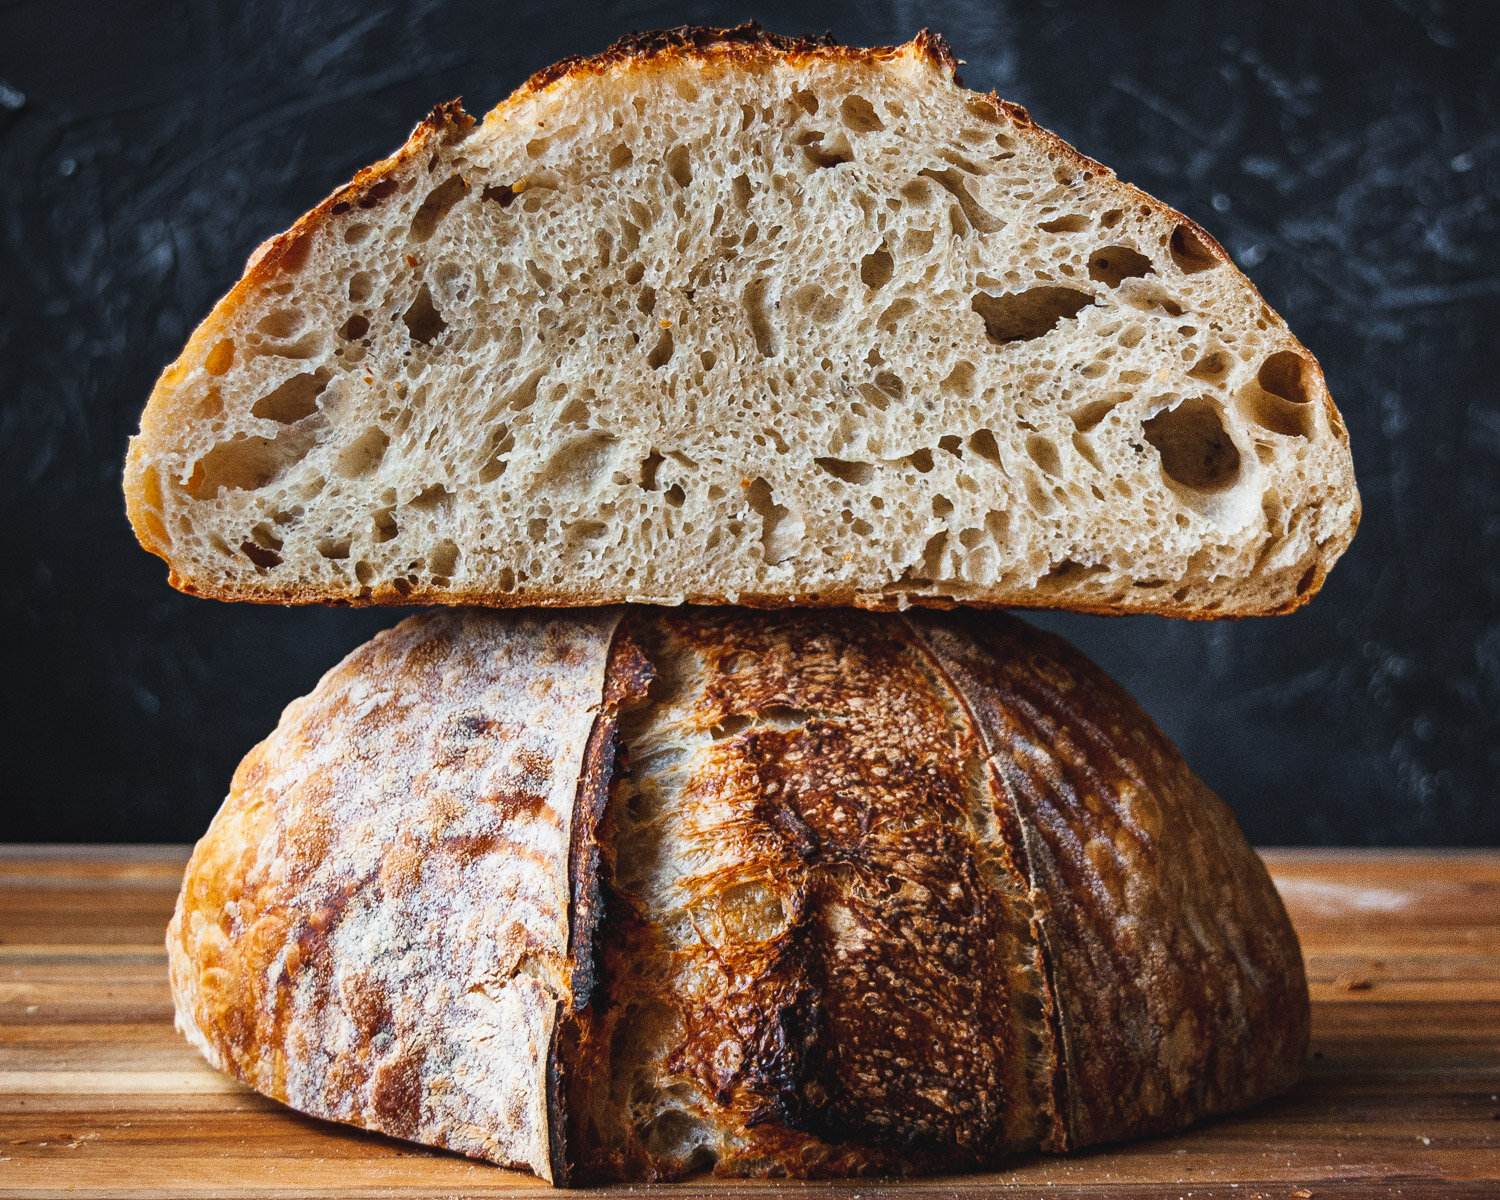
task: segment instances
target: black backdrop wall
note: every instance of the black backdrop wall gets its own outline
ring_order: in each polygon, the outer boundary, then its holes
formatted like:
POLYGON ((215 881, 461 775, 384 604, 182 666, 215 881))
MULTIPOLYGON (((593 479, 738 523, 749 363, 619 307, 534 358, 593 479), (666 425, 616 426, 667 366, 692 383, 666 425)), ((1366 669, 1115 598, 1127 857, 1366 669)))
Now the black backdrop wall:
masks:
POLYGON ((1323 363, 1351 432, 1366 511, 1360 536, 1313 605, 1292 617, 1214 624, 1050 616, 1040 622, 1067 634, 1133 690, 1261 843, 1493 843, 1500 840, 1500 397, 1500 251, 1500 46, 1492 6, 1362 0, 1339 3, 1154 4, 751 0, 687 3, 441 3, 39 0, 0 7, 0 448, 0 839, 183 840, 202 832, 239 757, 326 668, 398 613, 238 607, 185 598, 168 589, 162 564, 136 548, 123 515, 119 468, 152 380, 264 237, 281 229, 357 169, 394 148, 434 102, 462 93, 477 113, 558 56, 595 51, 629 29, 756 18, 777 31, 889 44, 928 24, 951 38, 969 85, 1025 103, 1040 122, 1210 228, 1323 363))

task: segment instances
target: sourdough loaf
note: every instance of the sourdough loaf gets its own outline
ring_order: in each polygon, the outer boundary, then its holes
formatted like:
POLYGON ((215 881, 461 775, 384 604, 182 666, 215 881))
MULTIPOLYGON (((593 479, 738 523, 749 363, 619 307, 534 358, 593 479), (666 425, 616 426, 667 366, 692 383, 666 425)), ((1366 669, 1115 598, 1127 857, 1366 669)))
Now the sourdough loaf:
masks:
POLYGON ((1181 1126, 1268 1097, 1298 1078, 1309 1032, 1307 996, 1297 942, 1271 882, 1227 811, 1126 693, 1061 640, 999 615, 609 608, 546 615, 450 610, 412 618, 351 654, 242 762, 224 806, 194 853, 167 939, 178 1024, 216 1067, 305 1112, 528 1169, 557 1183, 674 1177, 695 1170, 792 1176, 965 1169, 1035 1148, 1056 1151, 1181 1126))
POLYGON ((893 606, 955 602, 1206 617, 1287 611, 1308 599, 1352 536, 1360 513, 1346 434, 1316 363, 1206 232, 1035 125, 1020 107, 963 89, 940 38, 866 51, 771 36, 749 27, 636 35, 595 58, 567 60, 533 78, 477 125, 456 103, 439 107, 394 156, 367 169, 262 249, 157 383, 129 453, 125 482, 130 518, 143 545, 168 561, 174 585, 205 596, 281 602, 575 605, 622 601, 893 606))

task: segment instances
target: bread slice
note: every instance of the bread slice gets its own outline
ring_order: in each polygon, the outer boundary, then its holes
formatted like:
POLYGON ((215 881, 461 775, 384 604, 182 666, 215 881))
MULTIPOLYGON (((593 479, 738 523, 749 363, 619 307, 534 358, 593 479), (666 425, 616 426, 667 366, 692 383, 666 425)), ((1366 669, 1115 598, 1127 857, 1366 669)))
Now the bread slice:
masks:
POLYGON ((962 88, 948 47, 925 32, 903 47, 860 50, 772 36, 748 27, 632 36, 596 58, 567 60, 533 78, 477 125, 454 103, 437 108, 396 155, 368 169, 264 247, 157 382, 124 476, 131 520, 143 545, 169 561, 175 586, 211 597, 293 603, 583 604, 619 601, 888 606, 957 602, 1204 617, 1279 612, 1305 602, 1352 537, 1360 510, 1345 431, 1315 362, 1206 232, 1033 124, 1022 108, 962 88))
POLYGON ((615 608, 558 613, 443 610, 412 618, 352 653, 248 755, 190 864, 166 940, 178 1025, 217 1067, 302 1111, 531 1170, 557 1183, 674 1177, 711 1166, 720 1174, 801 1176, 975 1169, 1036 1149, 1058 1151, 1171 1129, 1252 1103, 1293 1084, 1307 1051, 1309 1003, 1297 940, 1271 881, 1231 817, 1136 703, 1068 644, 1003 614, 615 608))

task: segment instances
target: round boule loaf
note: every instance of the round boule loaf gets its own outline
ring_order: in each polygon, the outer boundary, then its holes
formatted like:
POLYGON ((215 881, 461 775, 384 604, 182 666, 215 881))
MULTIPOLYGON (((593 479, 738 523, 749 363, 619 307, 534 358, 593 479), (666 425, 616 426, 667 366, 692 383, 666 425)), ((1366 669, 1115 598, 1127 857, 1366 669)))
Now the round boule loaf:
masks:
POLYGON ((692 1171, 795 1176, 975 1169, 1028 1149, 1056 1151, 1179 1127, 1271 1096, 1296 1081, 1307 1049, 1309 1003, 1297 941, 1269 877, 1229 814, 1130 696, 1061 639, 994 613, 619 609, 437 613, 410 618, 349 655, 241 763, 224 806, 194 853, 167 939, 178 1025, 215 1066, 301 1111, 528 1169, 556 1183, 675 1177, 692 1171))

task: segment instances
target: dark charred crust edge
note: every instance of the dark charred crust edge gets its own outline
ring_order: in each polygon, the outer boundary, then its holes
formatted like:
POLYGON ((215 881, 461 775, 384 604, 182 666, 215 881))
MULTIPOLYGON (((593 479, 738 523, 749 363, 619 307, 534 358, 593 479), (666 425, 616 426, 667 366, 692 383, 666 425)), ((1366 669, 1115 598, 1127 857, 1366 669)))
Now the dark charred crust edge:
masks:
MULTIPOLYGON (((516 94, 537 93, 566 78, 606 72, 612 68, 638 66, 657 60, 705 60, 719 57, 739 62, 806 59, 812 57, 851 61, 885 60, 896 56, 902 47, 886 46, 865 49, 843 46, 828 33, 811 39, 769 33, 753 20, 734 27, 684 25, 672 28, 628 33, 595 56, 568 56, 532 75, 516 94)), ((960 63, 943 37, 924 28, 911 43, 931 64, 949 72, 955 72, 960 63)))
POLYGON ((550 1165, 555 1184, 568 1187, 574 1170, 567 1146, 567 1065, 576 1059, 576 1020, 591 1002, 597 982, 598 940, 604 913, 598 834, 620 758, 618 735, 620 709, 644 698, 655 673, 650 663, 626 631, 622 613, 608 649, 600 708, 587 741, 574 806, 569 855, 569 955, 571 1000, 560 1003, 547 1054, 546 1101, 550 1165))

